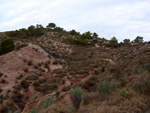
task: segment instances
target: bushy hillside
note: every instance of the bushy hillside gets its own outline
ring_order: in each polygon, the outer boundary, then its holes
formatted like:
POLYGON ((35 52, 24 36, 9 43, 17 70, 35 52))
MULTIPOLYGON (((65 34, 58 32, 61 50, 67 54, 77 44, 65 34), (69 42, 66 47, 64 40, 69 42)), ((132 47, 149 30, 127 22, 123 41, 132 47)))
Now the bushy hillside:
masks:
POLYGON ((62 28, 51 23, 45 28, 41 25, 31 26, 27 29, 21 29, 19 30, 1 33, 1 42, 6 39, 10 38, 14 40, 15 48, 13 51, 6 53, 0 56, 0 111, 3 113, 45 113, 75 113, 73 112, 82 113, 118 113, 129 112, 129 113, 136 112, 141 113, 149 112, 150 102, 150 50, 150 43, 146 42, 143 42, 142 37, 138 37, 133 41, 131 42, 127 39, 120 43, 117 40, 114 36, 110 41, 103 38, 98 38, 97 34, 95 33, 86 32, 82 34, 74 30, 70 31, 66 31, 62 28))

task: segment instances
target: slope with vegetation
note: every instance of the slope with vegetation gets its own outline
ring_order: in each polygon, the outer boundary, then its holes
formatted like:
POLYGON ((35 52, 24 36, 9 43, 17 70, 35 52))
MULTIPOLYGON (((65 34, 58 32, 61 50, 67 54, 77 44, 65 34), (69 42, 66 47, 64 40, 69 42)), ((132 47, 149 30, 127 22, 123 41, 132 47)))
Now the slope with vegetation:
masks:
POLYGON ((110 41, 103 38, 98 38, 98 34, 87 32, 81 34, 75 30, 67 31, 60 27, 57 27, 55 23, 49 23, 45 29, 42 25, 31 26, 26 29, 25 28, 14 31, 5 32, 0 34, 0 41, 1 39, 0 50, 1 54, 0 59, 0 112, 5 113, 22 113, 75 113, 73 112, 82 113, 104 113, 141 112, 149 112, 150 102, 149 86, 150 86, 150 42, 143 42, 143 37, 138 36, 132 41, 126 38, 123 42, 119 43, 115 36, 110 41))

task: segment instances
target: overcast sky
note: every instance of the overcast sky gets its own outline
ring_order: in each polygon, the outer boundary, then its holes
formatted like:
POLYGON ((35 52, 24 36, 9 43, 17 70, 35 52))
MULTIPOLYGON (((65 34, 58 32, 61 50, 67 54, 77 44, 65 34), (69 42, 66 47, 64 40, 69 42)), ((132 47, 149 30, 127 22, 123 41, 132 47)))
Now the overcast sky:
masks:
POLYGON ((38 23, 44 26, 51 22, 53 22, 58 26, 62 27, 66 30, 70 30, 74 29, 82 33, 88 31, 99 33, 99 37, 103 37, 107 39, 111 39, 114 35, 120 41, 126 38, 128 38, 132 40, 136 38, 136 36, 143 36, 145 41, 150 41, 150 0, 0 0, 0 32, 11 30, 15 30, 21 28, 26 28, 31 25, 35 25, 38 23))

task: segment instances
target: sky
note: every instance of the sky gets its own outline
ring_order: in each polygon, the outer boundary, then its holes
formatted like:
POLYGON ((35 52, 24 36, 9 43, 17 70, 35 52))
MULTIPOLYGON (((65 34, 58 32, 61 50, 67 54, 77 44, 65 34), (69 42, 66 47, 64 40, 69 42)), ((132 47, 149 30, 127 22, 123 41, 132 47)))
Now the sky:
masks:
POLYGON ((66 30, 69 31, 73 29, 82 33, 89 31, 91 32, 95 32, 102 38, 110 39, 114 36, 120 41, 127 39, 133 40, 138 36, 144 37, 144 41, 150 41, 150 0, 0 0, 0 32, 19 29, 20 28, 26 28, 31 25, 42 24, 45 28, 48 23, 54 22, 58 27, 62 27, 66 30))

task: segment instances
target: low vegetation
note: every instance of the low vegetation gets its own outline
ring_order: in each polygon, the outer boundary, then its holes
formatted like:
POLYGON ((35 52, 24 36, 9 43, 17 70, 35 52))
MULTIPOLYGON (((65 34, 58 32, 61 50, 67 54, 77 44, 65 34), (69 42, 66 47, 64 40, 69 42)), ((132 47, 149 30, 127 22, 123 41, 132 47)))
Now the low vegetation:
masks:
POLYGON ((5 54, 12 51, 12 49, 13 51, 15 47, 14 42, 11 38, 5 38, 0 44, 0 52, 1 56, 3 54, 5 54))
POLYGON ((49 96, 50 97, 47 97, 40 101, 39 106, 39 107, 46 108, 51 105, 55 103, 54 99, 53 98, 49 96))
POLYGON ((114 87, 115 85, 119 85, 119 83, 106 81, 100 81, 98 86, 97 89, 97 90, 99 94, 101 99, 105 98, 108 94, 110 89, 114 87))
POLYGON ((79 87, 75 87, 77 88, 72 88, 70 91, 70 96, 72 103, 76 110, 78 110, 83 97, 83 93, 81 88, 79 87))
MULTIPOLYGON (((9 85, 9 79, 13 76, 9 74, 13 70, 7 70, 10 72, 6 74, 4 70, 0 70, 0 85, 2 86, 0 89, 0 103, 2 103, 2 113, 9 111, 13 113, 19 113, 25 110, 23 113, 68 113, 103 113, 112 112, 116 113, 127 112, 131 113, 134 112, 142 113, 149 112, 150 100, 149 96, 150 92, 150 62, 149 51, 150 43, 146 42, 143 42, 143 37, 137 36, 134 40, 124 39, 123 42, 119 42, 117 38, 113 37, 109 40, 99 37, 97 33, 92 33, 89 31, 82 33, 75 30, 67 31, 65 29, 58 26, 54 23, 47 23, 49 24, 45 27, 40 24, 32 25, 27 28, 23 28, 18 30, 6 32, 6 36, 1 38, 0 49, 1 59, 5 59, 5 54, 14 50, 15 47, 15 53, 22 51, 23 47, 27 48, 31 46, 37 46, 40 48, 32 47, 34 51, 44 55, 44 61, 40 61, 40 58, 36 59, 28 58, 27 54, 22 56, 18 54, 21 58, 19 65, 13 62, 18 70, 17 75, 13 78, 15 78, 14 84, 11 89, 6 90, 2 87, 9 85), (19 70, 21 64, 23 65, 21 70, 19 70)), ((3 64, 11 65, 6 60, 3 64)))

